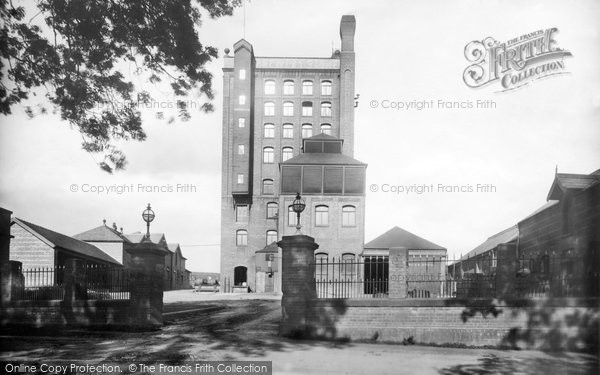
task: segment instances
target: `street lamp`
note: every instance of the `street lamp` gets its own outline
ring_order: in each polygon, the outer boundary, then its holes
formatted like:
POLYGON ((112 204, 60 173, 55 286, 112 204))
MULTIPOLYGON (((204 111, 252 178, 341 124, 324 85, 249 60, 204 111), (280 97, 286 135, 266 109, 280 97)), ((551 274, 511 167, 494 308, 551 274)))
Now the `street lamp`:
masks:
POLYGON ((146 233, 144 241, 150 241, 150 229, 149 231, 150 226, 150 222, 152 222, 153 221, 155 217, 155 213, 154 212, 151 208, 150 203, 148 203, 146 210, 143 211, 142 216, 143 220, 147 223, 147 233, 146 233))
POLYGON ((300 216, 301 212, 303 212, 306 206, 304 198, 303 200, 298 192, 294 201, 293 200, 292 208, 295 213, 296 211, 297 217, 297 223, 296 227, 297 231, 296 234, 301 234, 300 230, 301 228, 300 220, 300 216))

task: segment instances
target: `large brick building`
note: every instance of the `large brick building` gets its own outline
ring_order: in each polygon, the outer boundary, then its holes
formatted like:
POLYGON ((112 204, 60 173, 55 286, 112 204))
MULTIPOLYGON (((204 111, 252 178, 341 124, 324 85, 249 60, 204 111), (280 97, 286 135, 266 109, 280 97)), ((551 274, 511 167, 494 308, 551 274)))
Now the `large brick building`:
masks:
POLYGON ((295 233, 296 218, 288 209, 296 193, 301 193, 306 200, 306 209, 301 218, 302 233, 313 236, 320 245, 320 251, 333 255, 351 254, 358 255, 364 242, 364 182, 366 165, 354 159, 354 104, 355 58, 354 47, 355 17, 346 15, 342 17, 340 26, 341 48, 329 57, 304 58, 290 57, 256 57, 252 45, 243 39, 234 44, 233 56, 226 50, 223 71, 224 75, 221 236, 221 274, 223 287, 237 286, 261 292, 280 291, 280 250, 271 245, 285 235, 295 233))

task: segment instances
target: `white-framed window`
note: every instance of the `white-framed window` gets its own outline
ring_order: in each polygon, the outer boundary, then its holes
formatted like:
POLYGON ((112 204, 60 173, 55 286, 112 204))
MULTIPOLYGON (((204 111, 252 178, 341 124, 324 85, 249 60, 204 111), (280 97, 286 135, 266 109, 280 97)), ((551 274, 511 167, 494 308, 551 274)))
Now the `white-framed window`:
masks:
POLYGON ((272 179, 263 179, 263 195, 273 195, 274 193, 274 183, 272 179))
POLYGON ((275 114, 275 104, 272 102, 265 102, 264 105, 264 115, 267 116, 274 116, 275 114))
POLYGON ((294 95, 294 81, 290 80, 285 80, 283 84, 283 94, 286 95, 294 95))
POLYGON ((331 95, 332 93, 332 82, 328 80, 326 80, 321 82, 321 95, 331 95))
POLYGON ((355 274, 357 270, 356 269, 357 267, 356 258, 355 254, 351 253, 345 253, 343 254, 342 255, 342 261, 343 265, 341 270, 342 274, 341 277, 347 277, 355 274))
POLYGON ((303 103, 302 101, 302 116, 312 116, 313 114, 313 103, 308 101, 304 101, 303 103))
POLYGON ((236 222, 248 222, 249 213, 249 209, 248 205, 237 205, 236 208, 236 222))
POLYGON ((274 124, 268 123, 266 124, 264 124, 264 130, 263 135, 264 133, 264 138, 274 138, 275 132, 275 128, 274 124))
POLYGON ((313 93, 313 82, 309 80, 306 80, 302 82, 302 94, 305 95, 312 95, 313 93))
POLYGON ((248 234, 247 230, 240 229, 242 230, 236 230, 236 245, 239 246, 247 246, 248 244, 248 234))
POLYGON ((272 147, 265 147, 263 150, 263 163, 268 164, 274 163, 274 148, 272 147))
POLYGON ((288 101, 283 103, 283 116, 293 116, 294 114, 294 106, 293 102, 290 102, 288 101))
POLYGON ((275 93, 276 84, 274 80, 266 80, 264 84, 264 94, 267 95, 274 95, 275 93))
POLYGON ((240 69, 239 72, 239 79, 241 80, 245 80, 246 76, 246 70, 244 69, 240 69))
POLYGON ((302 127, 302 138, 308 138, 312 137, 313 128, 311 124, 303 124, 302 127))
POLYGON ((352 205, 346 205, 342 207, 342 226, 347 227, 352 227, 356 226, 356 207, 352 205))
POLYGON ((245 153, 245 145, 241 144, 239 144, 238 147, 238 155, 244 155, 245 153))
POLYGON ((244 128, 245 126, 245 118, 239 118, 238 121, 238 127, 240 128, 244 128))
POLYGON ((244 95, 240 95, 239 98, 239 105, 245 105, 246 103, 246 96, 244 95))
POLYGON ((244 184, 244 174, 237 174, 237 184, 244 184))
POLYGON ((331 102, 322 102, 321 105, 321 116, 328 117, 332 116, 332 106, 331 102))
POLYGON ((274 202, 270 202, 268 203, 267 204, 267 218, 276 218, 278 215, 278 203, 274 202))
POLYGON ((321 133, 329 135, 331 135, 332 129, 331 125, 329 124, 322 124, 320 128, 321 128, 321 133))
POLYGON ((292 138, 294 137, 293 132, 294 134, 294 128, 292 124, 284 124, 282 128, 283 128, 282 137, 285 138, 292 138))
POLYGON ((278 234, 276 230, 268 230, 266 233, 266 245, 268 245, 272 243, 277 241, 278 234))
POLYGON ((297 218, 298 220, 297 213, 293 210, 293 206, 291 205, 289 206, 288 207, 288 226, 295 227, 293 226, 297 226, 297 218))
POLYGON ((286 162, 284 161, 291 159, 293 156, 293 148, 291 147, 284 147, 282 150, 282 161, 286 162))
POLYGON ((329 207, 325 205, 319 205, 315 207, 315 225, 318 226, 328 226, 329 224, 328 218, 329 216, 329 207))

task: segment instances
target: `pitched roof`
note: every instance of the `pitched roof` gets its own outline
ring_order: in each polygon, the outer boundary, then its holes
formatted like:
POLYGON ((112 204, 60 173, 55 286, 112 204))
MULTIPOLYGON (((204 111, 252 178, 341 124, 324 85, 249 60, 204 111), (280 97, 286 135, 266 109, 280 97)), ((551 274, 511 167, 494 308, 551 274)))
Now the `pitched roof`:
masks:
POLYGON ((92 242, 130 242, 124 235, 117 231, 105 225, 100 226, 81 233, 74 235, 73 238, 83 241, 92 242))
POLYGON ((396 226, 363 246, 366 249, 388 249, 394 247, 405 247, 410 250, 446 250, 445 248, 422 238, 399 227, 396 226))
POLYGON ((121 265, 118 261, 113 258, 100 249, 88 243, 74 238, 48 229, 28 222, 18 218, 13 218, 13 221, 31 233, 46 240, 51 247, 55 248, 59 248, 82 255, 84 256, 111 263, 121 265))
POLYGON ((311 140, 321 140, 340 141, 344 141, 341 139, 328 134, 322 133, 320 133, 307 138, 302 139, 304 140, 302 141, 311 140))
POLYGON ((580 190, 585 189, 597 183, 600 183, 600 174, 598 170, 590 174, 575 174, 557 173, 554 180, 547 197, 548 200, 555 200, 560 199, 565 191, 569 189, 580 190))
POLYGON ((291 158, 284 162, 279 164, 286 165, 352 165, 365 166, 368 165, 351 157, 343 154, 335 153, 303 153, 291 158))
POLYGON ((530 218, 554 206, 560 202, 557 200, 549 200, 544 204, 533 212, 518 222, 521 222, 530 218))
POLYGON ((167 249, 172 252, 174 253, 178 251, 179 251, 180 254, 182 259, 187 260, 187 258, 183 256, 183 254, 180 246, 179 243, 168 243, 167 245, 167 249))
MULTIPOLYGON (((146 235, 140 232, 135 233, 123 235, 131 242, 134 243, 139 243, 143 241, 146 235)), ((153 243, 157 244, 161 242, 161 241, 165 241, 165 237, 163 233, 150 233, 150 241, 153 243)))
POLYGON ((270 244, 266 246, 262 249, 255 252, 256 253, 278 253, 279 248, 276 241, 275 243, 275 241, 270 244))
POLYGON ((488 238, 488 239, 460 258, 460 260, 476 256, 483 253, 493 249, 497 246, 504 243, 508 243, 515 240, 518 236, 518 227, 514 225, 488 238))

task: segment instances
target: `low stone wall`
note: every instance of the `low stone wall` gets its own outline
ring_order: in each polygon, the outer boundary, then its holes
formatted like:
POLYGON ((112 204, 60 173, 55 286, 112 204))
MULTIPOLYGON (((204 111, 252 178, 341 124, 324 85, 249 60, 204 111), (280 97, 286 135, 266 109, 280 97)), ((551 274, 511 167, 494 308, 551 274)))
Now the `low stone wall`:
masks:
POLYGON ((456 300, 392 299, 314 299, 309 301, 306 313, 306 334, 311 337, 341 340, 449 345, 511 347, 557 350, 574 350, 597 351, 599 330, 599 299, 516 300, 495 302, 490 300, 456 300))

